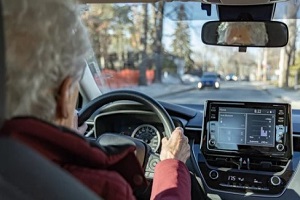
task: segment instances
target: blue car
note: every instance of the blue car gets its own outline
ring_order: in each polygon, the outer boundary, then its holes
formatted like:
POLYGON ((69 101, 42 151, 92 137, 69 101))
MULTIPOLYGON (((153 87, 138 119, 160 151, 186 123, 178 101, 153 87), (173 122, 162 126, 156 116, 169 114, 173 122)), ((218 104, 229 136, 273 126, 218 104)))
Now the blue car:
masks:
POLYGON ((221 88, 220 87, 220 80, 218 74, 214 73, 204 73, 197 85, 198 89, 203 89, 205 87, 211 87, 217 89, 221 88))

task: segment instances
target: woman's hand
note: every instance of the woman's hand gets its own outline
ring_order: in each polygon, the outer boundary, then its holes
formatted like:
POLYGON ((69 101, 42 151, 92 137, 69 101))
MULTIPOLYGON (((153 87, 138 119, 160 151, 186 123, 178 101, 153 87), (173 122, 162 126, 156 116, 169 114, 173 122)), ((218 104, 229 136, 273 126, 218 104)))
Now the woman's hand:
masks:
POLYGON ((79 128, 78 125, 78 111, 76 110, 74 111, 73 124, 73 129, 78 133, 82 135, 84 135, 84 134, 86 131, 88 127, 86 123, 83 123, 79 128))
POLYGON ((188 138, 184 135, 183 130, 181 127, 177 127, 172 133, 171 137, 168 140, 166 137, 162 139, 162 147, 160 157, 161 161, 168 159, 176 159, 181 161, 184 163, 186 162, 190 155, 190 147, 188 143, 188 138))

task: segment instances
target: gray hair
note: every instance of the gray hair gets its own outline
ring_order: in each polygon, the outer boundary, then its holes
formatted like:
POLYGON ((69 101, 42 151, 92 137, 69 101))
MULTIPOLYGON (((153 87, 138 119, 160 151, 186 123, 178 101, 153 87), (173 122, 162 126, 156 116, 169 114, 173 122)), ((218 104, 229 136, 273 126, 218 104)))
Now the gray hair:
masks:
POLYGON ((56 109, 56 97, 59 88, 65 78, 69 77, 73 78, 74 82, 81 77, 85 66, 84 59, 91 50, 90 43, 85 29, 80 20, 78 7, 72 0, 20 0, 16 1, 10 0, 4 0, 4 21, 6 45, 6 54, 7 74, 6 78, 7 96, 6 118, 11 118, 17 116, 31 116, 39 118, 49 122, 53 122, 55 118, 56 109))

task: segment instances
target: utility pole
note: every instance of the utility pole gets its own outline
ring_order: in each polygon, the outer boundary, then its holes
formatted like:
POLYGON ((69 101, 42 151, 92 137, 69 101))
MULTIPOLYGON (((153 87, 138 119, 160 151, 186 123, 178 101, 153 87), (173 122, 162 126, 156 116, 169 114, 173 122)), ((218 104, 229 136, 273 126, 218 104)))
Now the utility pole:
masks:
POLYGON ((280 51, 279 69, 278 85, 278 87, 282 88, 284 86, 284 82, 285 72, 287 61, 286 63, 285 48, 282 48, 280 51))
POLYGON ((268 59, 268 53, 267 49, 263 49, 263 59, 262 64, 263 70, 262 75, 263 75, 262 79, 265 83, 267 80, 267 75, 268 59))
POLYGON ((262 63, 261 58, 262 57, 258 56, 257 61, 257 68, 256 79, 257 81, 261 81, 261 72, 262 68, 261 70, 262 66, 262 63))

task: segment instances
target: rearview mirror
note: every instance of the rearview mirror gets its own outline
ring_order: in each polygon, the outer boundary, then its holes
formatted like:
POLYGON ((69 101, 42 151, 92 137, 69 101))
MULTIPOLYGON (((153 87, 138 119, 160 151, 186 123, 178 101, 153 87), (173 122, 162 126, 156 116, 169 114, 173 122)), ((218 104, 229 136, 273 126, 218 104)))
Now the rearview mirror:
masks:
POLYGON ((288 28, 285 23, 270 21, 265 22, 259 21, 232 21, 228 22, 222 21, 211 21, 213 22, 208 22, 203 25, 201 34, 202 40, 204 44, 213 45, 227 46, 250 47, 281 47, 286 45, 288 41, 288 28))

